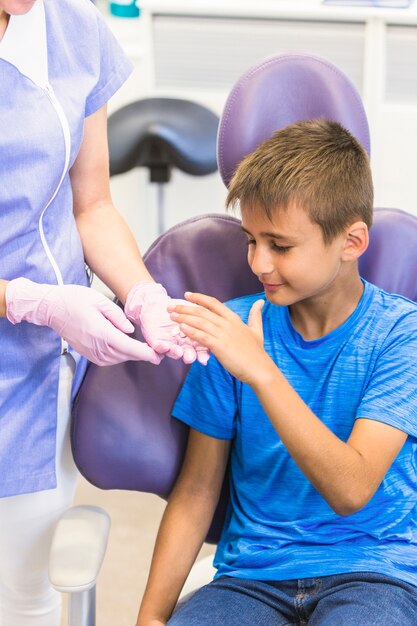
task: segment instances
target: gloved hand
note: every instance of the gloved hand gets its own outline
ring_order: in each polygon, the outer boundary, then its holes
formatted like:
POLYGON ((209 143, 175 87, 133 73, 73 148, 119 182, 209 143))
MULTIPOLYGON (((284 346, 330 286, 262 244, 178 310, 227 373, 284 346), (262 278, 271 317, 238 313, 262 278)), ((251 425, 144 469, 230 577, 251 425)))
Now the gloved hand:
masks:
POLYGON ((110 365, 129 360, 142 360, 158 365, 163 358, 146 344, 127 336, 134 331, 134 327, 119 307, 105 296, 87 287, 75 285, 56 286, 36 283, 24 278, 18 278, 9 282, 6 289, 6 314, 10 322, 14 324, 25 321, 38 325, 51 327, 78 352, 97 365, 110 365))
POLYGON ((179 333, 179 325, 171 319, 168 306, 172 307, 179 303, 189 305, 188 301, 170 298, 162 284, 142 281, 133 285, 127 297, 124 309, 126 315, 133 323, 139 323, 144 337, 148 344, 156 351, 176 359, 182 358, 185 363, 191 363, 196 360, 205 365, 209 358, 209 350, 186 337, 183 333, 179 333))

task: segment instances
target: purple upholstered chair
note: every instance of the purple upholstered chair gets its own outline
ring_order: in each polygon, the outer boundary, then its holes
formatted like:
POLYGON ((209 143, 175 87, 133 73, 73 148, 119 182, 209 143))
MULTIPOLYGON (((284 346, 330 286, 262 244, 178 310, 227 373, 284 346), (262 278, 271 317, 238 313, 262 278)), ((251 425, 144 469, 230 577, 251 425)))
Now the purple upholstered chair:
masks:
MULTIPOLYGON (((179 422, 170 418, 172 407, 189 367, 180 361, 165 358, 158 367, 142 362, 130 362, 103 368, 90 366, 75 405, 72 428, 72 441, 75 460, 81 472, 91 482, 102 489, 125 489, 156 493, 164 497, 168 495, 178 472, 187 436, 187 428, 179 422)), ((157 239, 143 257, 154 279, 163 283, 173 297, 182 297, 186 290, 198 290, 224 300, 260 290, 260 283, 250 270, 246 260, 246 238, 237 219, 227 215, 214 214, 194 218, 175 226, 157 239)), ((143 340, 138 329, 135 336, 143 340)))
MULTIPOLYGON (((77 399, 73 414, 72 439, 74 457, 81 472, 90 482, 103 489, 122 489, 152 492, 164 497, 168 495, 180 467, 187 435, 186 427, 171 418, 171 410, 188 368, 180 362, 166 359, 157 367, 141 362, 131 362, 110 367, 90 366, 77 399)), ((314 56, 293 54, 270 57, 250 69, 238 80, 227 99, 220 125, 218 139, 218 160, 220 173, 226 185, 240 160, 276 130, 296 121, 321 117, 338 121, 352 132, 369 152, 370 148, 369 131, 364 109, 356 89, 343 73, 326 60, 314 56)), ((173 297, 182 297, 185 290, 199 290, 223 300, 258 291, 260 286, 247 266, 245 239, 236 218, 213 214, 189 220, 174 227, 158 238, 145 255, 147 266, 156 280, 162 282, 173 297)), ((370 248, 360 261, 363 276, 390 291, 400 293, 412 299, 417 299, 417 219, 397 209, 376 209, 370 248)), ((227 491, 225 487, 207 540, 216 542, 227 502, 227 491)), ((87 597, 82 608, 74 611, 76 626, 93 625, 91 598, 87 597), (90 621, 83 619, 88 613, 90 621)), ((64 576, 56 587, 61 590, 69 590, 64 576)))
POLYGON ((307 54, 282 54, 268 57, 246 71, 235 84, 228 97, 221 119, 218 136, 218 166, 223 180, 227 187, 237 165, 245 155, 251 152, 264 140, 270 137, 274 131, 301 120, 324 118, 339 122, 355 136, 370 155, 370 139, 367 118, 360 96, 350 80, 334 65, 325 59, 307 54))

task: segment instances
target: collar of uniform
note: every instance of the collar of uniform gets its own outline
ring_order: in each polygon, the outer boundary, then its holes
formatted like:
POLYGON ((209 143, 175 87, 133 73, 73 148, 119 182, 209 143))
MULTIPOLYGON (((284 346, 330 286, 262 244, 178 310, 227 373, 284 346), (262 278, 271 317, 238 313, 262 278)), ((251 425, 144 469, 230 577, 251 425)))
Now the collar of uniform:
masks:
POLYGON ((25 76, 41 87, 45 87, 48 83, 47 43, 45 13, 43 0, 37 0, 29 12, 18 16, 14 15, 10 16, 9 23, 0 45, 0 57, 12 64, 25 76))

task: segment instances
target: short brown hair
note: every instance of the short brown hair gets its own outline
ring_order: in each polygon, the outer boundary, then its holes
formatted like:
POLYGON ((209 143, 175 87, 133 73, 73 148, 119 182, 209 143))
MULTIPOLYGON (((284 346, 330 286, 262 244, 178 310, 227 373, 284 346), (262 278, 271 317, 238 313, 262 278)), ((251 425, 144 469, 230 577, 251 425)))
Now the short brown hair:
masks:
POLYGON ((367 153, 358 141, 338 123, 321 119, 300 122, 287 126, 262 143, 240 163, 230 183, 226 203, 226 207, 234 207, 239 203, 247 211, 257 207, 262 209, 271 221, 276 210, 287 210, 293 201, 307 210, 312 221, 320 226, 325 243, 329 243, 348 225, 359 219, 365 222, 369 229, 372 223, 373 205, 373 188, 371 171, 367 153))

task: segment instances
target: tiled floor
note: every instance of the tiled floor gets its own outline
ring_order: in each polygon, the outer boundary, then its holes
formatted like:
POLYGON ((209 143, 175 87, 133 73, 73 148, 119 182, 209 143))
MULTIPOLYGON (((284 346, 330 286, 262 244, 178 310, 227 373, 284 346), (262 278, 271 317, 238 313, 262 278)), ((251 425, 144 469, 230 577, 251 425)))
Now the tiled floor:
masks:
MULTIPOLYGON (((75 504, 93 504, 105 508, 110 515, 112 523, 108 548, 97 588, 97 626, 132 626, 135 622, 140 598, 145 585, 156 533, 166 502, 153 495, 130 492, 98 490, 81 478, 77 493, 75 504)), ((213 546, 206 546, 202 548, 201 556, 213 553, 213 546)), ((64 614, 62 625, 66 624, 64 614)))

